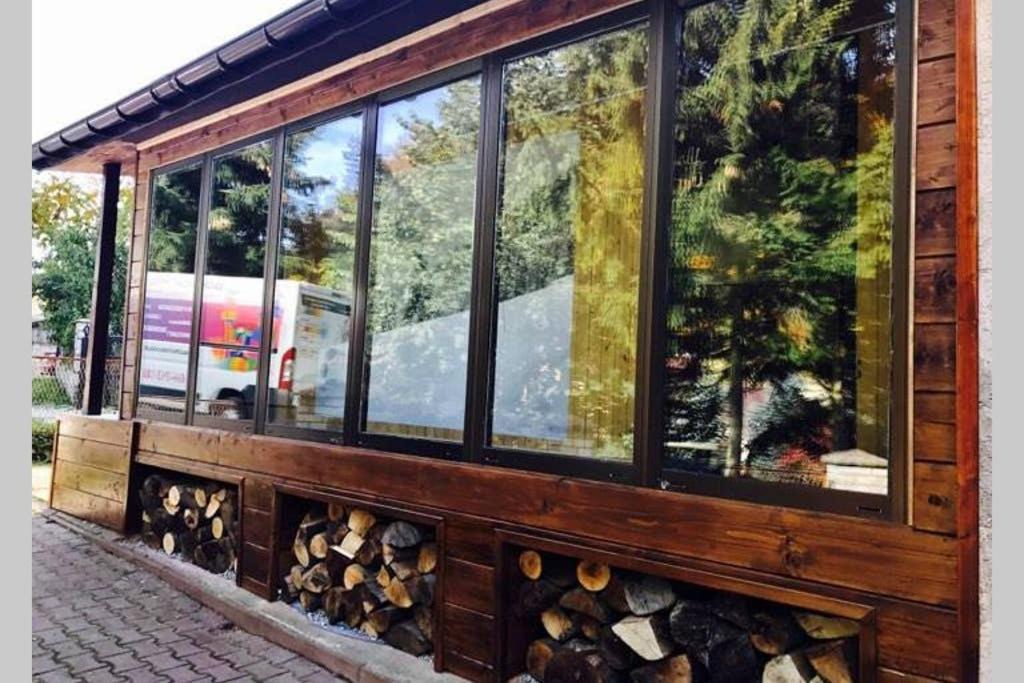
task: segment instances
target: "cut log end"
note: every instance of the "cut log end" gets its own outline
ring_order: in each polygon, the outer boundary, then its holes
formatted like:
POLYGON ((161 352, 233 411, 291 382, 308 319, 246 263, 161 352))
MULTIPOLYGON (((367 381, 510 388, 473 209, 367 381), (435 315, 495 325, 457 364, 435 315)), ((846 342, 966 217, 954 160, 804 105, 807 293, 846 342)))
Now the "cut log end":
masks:
POLYGON ((589 591, 596 592, 603 590, 609 584, 612 575, 610 567, 606 564, 585 560, 578 562, 576 573, 579 584, 589 591))
POLYGON ((537 552, 533 550, 525 550, 519 554, 518 565, 521 572, 525 577, 531 580, 536 580, 541 577, 543 569, 543 563, 541 555, 537 552))

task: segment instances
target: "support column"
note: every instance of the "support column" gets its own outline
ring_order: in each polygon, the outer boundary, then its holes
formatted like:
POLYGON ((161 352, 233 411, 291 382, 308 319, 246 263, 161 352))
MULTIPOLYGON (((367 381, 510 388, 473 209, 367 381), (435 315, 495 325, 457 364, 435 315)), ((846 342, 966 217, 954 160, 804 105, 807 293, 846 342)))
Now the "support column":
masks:
POLYGON ((86 359, 86 381, 83 402, 83 414, 98 415, 102 412, 112 284, 115 259, 115 241, 121 165, 117 163, 106 163, 103 167, 103 183, 99 233, 97 238, 89 337, 86 359))

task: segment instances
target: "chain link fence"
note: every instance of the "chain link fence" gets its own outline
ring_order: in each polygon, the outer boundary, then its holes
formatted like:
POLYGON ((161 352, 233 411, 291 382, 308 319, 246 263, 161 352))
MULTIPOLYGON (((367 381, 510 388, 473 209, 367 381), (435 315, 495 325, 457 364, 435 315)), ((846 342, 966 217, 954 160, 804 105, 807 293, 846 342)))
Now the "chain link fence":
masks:
MULTIPOLYGON (((86 360, 80 357, 33 356, 32 397, 33 419, 52 420, 62 413, 69 412, 78 412, 82 409, 86 375, 86 360)), ((105 365, 103 399, 103 412, 117 412, 120 390, 121 357, 107 357, 105 365)))

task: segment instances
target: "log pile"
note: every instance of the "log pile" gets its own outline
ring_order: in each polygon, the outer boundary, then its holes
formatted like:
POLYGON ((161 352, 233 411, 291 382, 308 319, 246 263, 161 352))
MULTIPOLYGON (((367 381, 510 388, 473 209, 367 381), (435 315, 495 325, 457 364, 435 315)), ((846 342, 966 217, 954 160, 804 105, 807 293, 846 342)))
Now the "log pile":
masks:
POLYGON ((528 550, 519 555, 520 582, 513 589, 512 613, 535 634, 525 651, 525 672, 541 683, 734 683, 849 683, 856 680, 858 622, 794 609, 723 592, 700 589, 650 576, 623 571, 602 564, 528 550))
POLYGON ((308 613, 322 608, 330 624, 343 624, 375 638, 381 638, 394 647, 416 656, 431 653, 433 648, 433 606, 438 552, 432 527, 381 517, 364 508, 329 505, 312 505, 299 524, 290 548, 284 553, 280 567, 291 567, 282 578, 281 598, 289 602, 297 601, 308 613))
POLYGON ((183 559, 214 573, 221 574, 237 566, 238 526, 237 494, 234 489, 217 482, 203 481, 181 477, 152 474, 144 479, 139 494, 142 510, 142 540, 149 546, 161 549, 169 555, 179 553, 183 559))

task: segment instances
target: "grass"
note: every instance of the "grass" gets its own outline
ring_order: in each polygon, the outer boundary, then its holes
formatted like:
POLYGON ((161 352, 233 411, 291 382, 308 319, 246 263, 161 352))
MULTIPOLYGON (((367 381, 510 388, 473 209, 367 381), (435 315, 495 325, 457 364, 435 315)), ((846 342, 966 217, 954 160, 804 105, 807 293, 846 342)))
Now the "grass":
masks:
POLYGON ((70 405, 70 400, 67 393, 56 377, 34 377, 32 380, 32 401, 33 405, 70 405))
POLYGON ((37 420, 32 419, 32 463, 47 463, 51 459, 56 426, 56 422, 52 421, 37 420))

